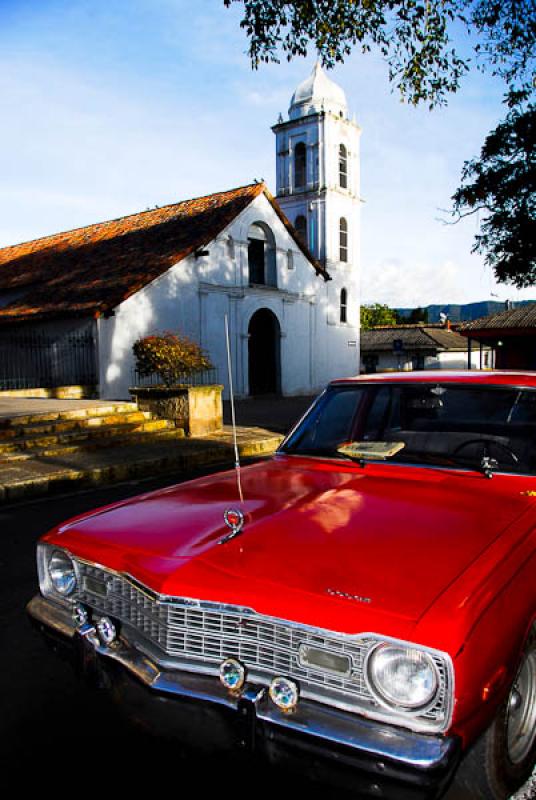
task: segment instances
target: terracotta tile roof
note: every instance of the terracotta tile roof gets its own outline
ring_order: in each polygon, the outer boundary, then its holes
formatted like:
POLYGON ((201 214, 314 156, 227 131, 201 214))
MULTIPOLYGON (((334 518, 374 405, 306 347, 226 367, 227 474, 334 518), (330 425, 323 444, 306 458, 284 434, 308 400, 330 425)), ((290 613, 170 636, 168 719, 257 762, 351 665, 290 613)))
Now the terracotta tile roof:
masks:
POLYGON ((257 183, 227 191, 185 201, 0 249, 0 323, 69 316, 98 316, 106 313, 189 255, 208 244, 243 210, 258 196, 264 193, 279 217, 317 273, 328 280, 329 276, 323 267, 309 252, 263 183, 257 183))
POLYGON ((361 332, 361 352, 393 351, 393 342, 398 339, 402 341, 404 350, 419 351, 435 351, 440 350, 467 351, 467 340, 455 331, 433 325, 408 325, 406 326, 382 326, 361 332))
POLYGON ((466 334, 478 331, 533 328, 536 328, 536 303, 530 303, 516 308, 504 310, 485 317, 463 323, 460 327, 460 331, 466 334))

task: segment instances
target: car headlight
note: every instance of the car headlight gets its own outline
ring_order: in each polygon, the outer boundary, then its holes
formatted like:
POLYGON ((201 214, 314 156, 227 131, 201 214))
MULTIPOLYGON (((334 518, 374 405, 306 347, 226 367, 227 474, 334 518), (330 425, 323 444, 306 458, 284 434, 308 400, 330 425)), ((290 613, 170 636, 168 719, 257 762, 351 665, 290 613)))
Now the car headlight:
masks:
POLYGON ((66 597, 72 594, 76 587, 77 583, 77 577, 74 564, 71 558, 64 552, 60 550, 54 550, 50 553, 47 565, 47 570, 52 588, 60 595, 66 597))
POLYGON ((431 656, 425 651, 400 645, 381 644, 372 651, 367 661, 367 677, 371 688, 378 698, 392 707, 401 707, 408 710, 420 709, 430 704, 436 695, 439 682, 437 669, 431 656))

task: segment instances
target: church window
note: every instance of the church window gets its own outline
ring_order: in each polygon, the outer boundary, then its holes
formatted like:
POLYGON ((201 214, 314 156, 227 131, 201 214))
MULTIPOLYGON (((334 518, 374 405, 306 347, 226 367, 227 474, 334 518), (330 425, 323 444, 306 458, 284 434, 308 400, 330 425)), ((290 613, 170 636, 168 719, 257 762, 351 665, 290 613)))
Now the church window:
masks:
POLYGON ((307 221, 305 216, 299 215, 295 221, 295 227, 298 234, 303 243, 307 245, 307 221))
POLYGON ((348 262, 348 227, 347 220, 341 216, 339 226, 339 260, 342 262, 348 262))
POLYGON ((263 223, 255 223, 250 226, 248 234, 248 252, 249 284, 277 286, 276 267, 276 257, 275 240, 272 231, 263 223))
POLYGON ((347 323, 347 290, 344 288, 342 288, 340 294, 340 323, 347 323))
POLYGON ((339 184, 341 188, 348 188, 348 164, 347 149, 344 144, 339 144, 339 184))
POLYGON ((294 268, 294 264, 293 251, 289 249, 287 252, 287 266, 288 270, 293 270, 294 268))
POLYGON ((306 183, 306 174, 307 158, 306 147, 303 142, 299 142, 295 147, 294 156, 294 186, 296 189, 305 187, 306 183))

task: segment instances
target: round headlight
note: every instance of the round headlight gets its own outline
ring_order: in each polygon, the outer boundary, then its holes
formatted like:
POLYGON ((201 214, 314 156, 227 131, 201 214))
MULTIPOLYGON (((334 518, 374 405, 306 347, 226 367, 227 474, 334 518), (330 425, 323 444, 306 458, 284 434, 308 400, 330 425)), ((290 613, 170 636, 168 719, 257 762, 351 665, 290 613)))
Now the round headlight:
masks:
POLYGON ((48 571, 51 583, 55 591, 64 596, 68 596, 74 591, 77 581, 74 564, 70 557, 65 553, 55 549, 50 558, 48 564, 48 571))
POLYGON ((420 650, 401 646, 387 644, 376 647, 369 657, 367 673, 372 690, 384 701, 393 706, 400 706, 407 709, 415 709, 424 707, 432 701, 437 691, 438 683, 437 671, 433 661, 429 654, 420 650))

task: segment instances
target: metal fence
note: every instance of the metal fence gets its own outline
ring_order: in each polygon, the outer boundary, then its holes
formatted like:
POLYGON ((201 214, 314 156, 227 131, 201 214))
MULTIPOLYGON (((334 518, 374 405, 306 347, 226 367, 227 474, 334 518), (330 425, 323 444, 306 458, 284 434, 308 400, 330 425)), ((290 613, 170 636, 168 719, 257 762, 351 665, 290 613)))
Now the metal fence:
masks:
POLYGON ((92 327, 87 327, 56 333, 33 330, 0 332, 0 390, 32 389, 41 387, 48 388, 71 385, 93 386, 97 384, 96 355, 96 345, 92 327))
MULTIPOLYGON (((205 386, 219 383, 218 378, 218 372, 217 368, 212 368, 192 373, 186 373, 180 374, 175 382, 176 385, 189 386, 205 386)), ((133 370, 133 385, 141 387, 146 386, 156 386, 164 383, 159 373, 153 373, 149 376, 141 376, 137 370, 133 370)))

